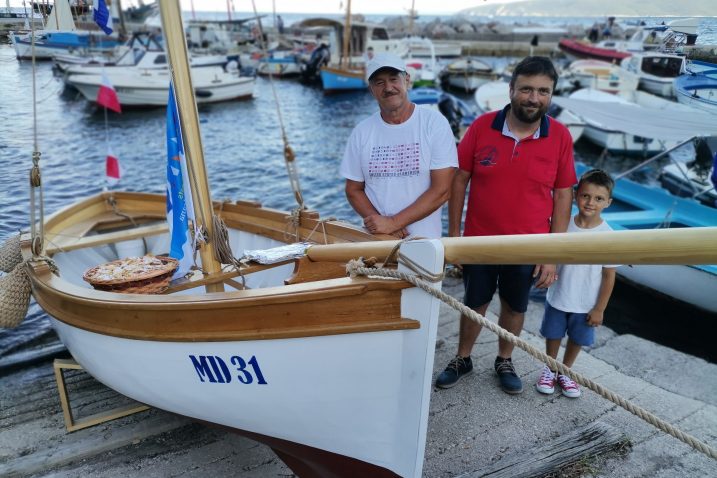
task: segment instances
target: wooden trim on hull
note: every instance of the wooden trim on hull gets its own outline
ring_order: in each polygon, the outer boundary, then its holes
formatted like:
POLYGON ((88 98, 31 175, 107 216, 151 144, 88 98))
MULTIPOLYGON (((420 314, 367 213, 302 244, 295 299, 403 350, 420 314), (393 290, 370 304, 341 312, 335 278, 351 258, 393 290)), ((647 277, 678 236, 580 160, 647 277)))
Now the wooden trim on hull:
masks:
POLYGON ((228 430, 269 446, 276 454, 294 473, 301 478, 399 478, 399 475, 383 467, 354 458, 294 442, 278 438, 195 419, 199 423, 228 430))
POLYGON ((278 287, 201 295, 159 296, 121 294, 91 290, 70 284, 53 274, 44 263, 35 263, 30 271, 33 294, 43 309, 58 320, 79 328, 104 335, 142 340, 175 341, 225 341, 277 339, 420 328, 420 322, 401 317, 401 291, 409 286, 406 282, 347 278, 278 287))

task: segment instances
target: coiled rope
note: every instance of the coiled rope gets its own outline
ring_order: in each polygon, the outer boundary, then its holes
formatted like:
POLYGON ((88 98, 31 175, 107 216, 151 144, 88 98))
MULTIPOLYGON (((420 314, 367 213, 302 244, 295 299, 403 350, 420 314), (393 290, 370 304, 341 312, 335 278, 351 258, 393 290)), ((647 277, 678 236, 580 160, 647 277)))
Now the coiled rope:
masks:
MULTIPOLYGON (((717 460, 717 451, 709 445, 682 431, 648 411, 626 400, 610 390, 572 370, 513 334, 487 319, 443 291, 432 288, 428 281, 420 277, 420 271, 414 270, 415 274, 409 274, 395 270, 364 267, 361 261, 350 261, 347 265, 347 271, 352 278, 358 275, 381 277, 404 280, 421 289, 440 300, 467 317, 493 332, 499 337, 518 347, 537 359, 548 364, 550 368, 568 376, 580 384, 619 406, 666 433, 676 438, 709 457, 717 460)), ((404 263, 405 267, 412 268, 412 264, 404 263)))

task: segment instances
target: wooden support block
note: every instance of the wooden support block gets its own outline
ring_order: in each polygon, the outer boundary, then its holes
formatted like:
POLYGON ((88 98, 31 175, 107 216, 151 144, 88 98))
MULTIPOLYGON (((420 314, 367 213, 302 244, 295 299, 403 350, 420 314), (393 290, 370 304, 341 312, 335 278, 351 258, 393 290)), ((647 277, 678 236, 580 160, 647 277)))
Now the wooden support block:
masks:
POLYGON ((74 418, 70 403, 69 395, 67 391, 63 369, 83 370, 82 366, 71 359, 55 359, 53 366, 66 428, 68 432, 72 432, 136 413, 148 410, 150 407, 146 405, 136 403, 109 410, 78 419, 74 418))

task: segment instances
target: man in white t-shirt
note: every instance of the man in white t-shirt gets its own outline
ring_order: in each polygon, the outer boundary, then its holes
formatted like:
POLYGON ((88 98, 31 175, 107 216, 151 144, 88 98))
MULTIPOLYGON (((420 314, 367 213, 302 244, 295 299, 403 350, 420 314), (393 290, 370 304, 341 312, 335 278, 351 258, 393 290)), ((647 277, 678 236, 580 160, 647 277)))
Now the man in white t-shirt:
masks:
POLYGON ((373 234, 391 234, 401 238, 409 236, 436 238, 442 236, 441 209, 448 198, 454 171, 457 165, 457 152, 452 132, 446 119, 437 111, 418 107, 407 98, 410 81, 404 61, 394 54, 380 53, 366 63, 366 76, 370 91, 378 103, 379 111, 359 123, 351 133, 340 168, 341 175, 346 178, 345 190, 349 203, 362 218, 365 228, 373 234))

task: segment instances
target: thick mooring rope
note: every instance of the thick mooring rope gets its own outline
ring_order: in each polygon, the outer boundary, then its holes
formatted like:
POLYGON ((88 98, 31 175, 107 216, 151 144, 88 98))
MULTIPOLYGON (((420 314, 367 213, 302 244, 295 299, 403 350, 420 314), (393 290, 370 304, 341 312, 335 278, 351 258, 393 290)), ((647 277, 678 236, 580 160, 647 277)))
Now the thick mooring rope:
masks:
POLYGON ((548 364, 550 368, 570 377, 578 383, 592 390, 601 396, 621 407, 664 432, 676 438, 713 459, 717 459, 717 451, 709 445, 682 431, 648 411, 630 402, 588 378, 581 375, 494 323, 488 320, 451 296, 440 290, 435 289, 425 280, 415 275, 405 273, 394 270, 363 267, 356 261, 351 261, 347 266, 347 272, 353 277, 357 275, 385 277, 404 280, 425 291, 494 333, 503 339, 518 347, 537 359, 548 364))

